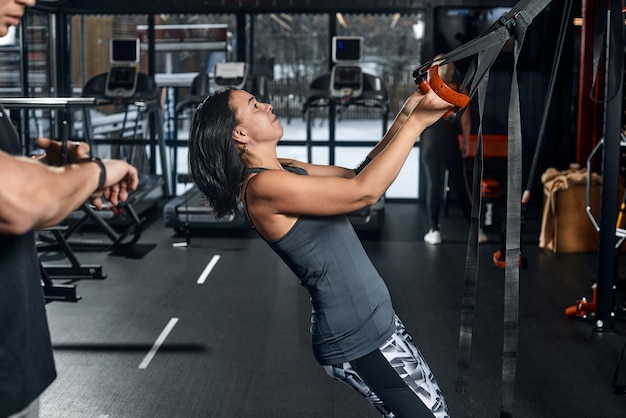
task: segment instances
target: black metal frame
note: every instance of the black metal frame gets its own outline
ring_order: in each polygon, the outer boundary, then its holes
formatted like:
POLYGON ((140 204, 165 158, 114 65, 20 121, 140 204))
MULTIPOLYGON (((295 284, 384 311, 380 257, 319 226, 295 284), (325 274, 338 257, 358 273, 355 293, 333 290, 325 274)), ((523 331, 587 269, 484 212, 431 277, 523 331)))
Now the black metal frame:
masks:
POLYGON ((45 10, 61 11, 70 14, 143 14, 166 13, 229 13, 246 12, 250 13, 261 12, 312 13, 338 12, 347 13, 366 13, 413 12, 417 9, 422 9, 434 6, 461 6, 466 7, 479 6, 486 7, 511 6, 516 2, 497 0, 486 3, 479 0, 462 1, 458 0, 443 0, 439 1, 427 0, 257 0, 253 1, 233 0, 189 0, 185 1, 173 0, 109 0, 105 2, 97 0, 58 0, 58 1, 39 1, 36 7, 45 10))

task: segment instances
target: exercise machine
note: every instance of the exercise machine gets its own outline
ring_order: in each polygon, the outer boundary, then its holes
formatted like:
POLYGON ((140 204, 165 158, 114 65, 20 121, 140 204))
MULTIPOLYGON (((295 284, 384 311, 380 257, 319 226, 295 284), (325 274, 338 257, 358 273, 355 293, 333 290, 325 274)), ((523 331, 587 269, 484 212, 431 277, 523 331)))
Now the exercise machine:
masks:
MULTIPOLYGON (((566 316, 574 318, 591 319, 595 319, 598 303, 598 285, 597 281, 593 280, 591 286, 592 295, 590 300, 586 297, 576 300, 575 304, 566 308, 565 311, 566 316)), ((595 230, 599 233, 601 229, 600 223, 592 209, 591 199, 592 179, 592 162, 597 153, 604 147, 604 139, 601 139, 593 149, 587 159, 586 172, 586 205, 585 210, 595 230)), ((615 241, 614 248, 616 258, 619 254, 620 249, 626 238, 626 192, 624 192, 620 203, 615 230, 615 241)), ((612 303, 613 307, 611 314, 614 317, 623 317, 623 304, 621 309, 616 309, 617 305, 613 299, 612 303)), ((626 148, 626 136, 621 132, 620 139, 620 146, 622 150, 626 148)), ((614 282, 612 283, 613 297, 614 300, 614 292, 617 288, 618 276, 616 266, 614 282)), ((621 165, 622 177, 626 168, 623 160, 621 165)))
MULTIPOLYGON (((202 193, 196 186, 192 186, 183 194, 174 198, 167 203, 164 208, 164 223, 166 227, 173 228, 176 233, 180 233, 189 236, 193 231, 222 229, 246 229, 250 227, 249 221, 244 217, 231 214, 222 218, 217 218, 213 215, 210 207, 204 202, 202 193)), ((178 182, 186 184, 191 183, 191 178, 187 175, 178 175, 178 182)))
MULTIPOLYGON (((114 207, 105 202, 104 210, 96 210, 87 203, 67 217, 64 223, 67 227, 62 236, 71 248, 86 250, 110 250, 113 254, 137 257, 139 253, 136 247, 142 232, 142 215, 156 206, 161 197, 169 195, 168 168, 162 132, 162 116, 158 92, 153 78, 139 71, 137 67, 139 60, 139 42, 135 39, 112 39, 111 44, 111 68, 106 72, 98 74, 87 81, 82 90, 82 100, 92 100, 92 105, 82 107, 82 123, 76 123, 76 129, 90 145, 92 153, 102 157, 123 159, 138 168, 140 181, 137 190, 131 192, 126 201, 114 207), (94 231, 98 234, 96 239, 72 238, 79 231, 94 231), (157 174, 156 163, 160 160, 162 174, 157 174)), ((60 246, 59 239, 49 240, 43 235, 42 252, 60 246)))

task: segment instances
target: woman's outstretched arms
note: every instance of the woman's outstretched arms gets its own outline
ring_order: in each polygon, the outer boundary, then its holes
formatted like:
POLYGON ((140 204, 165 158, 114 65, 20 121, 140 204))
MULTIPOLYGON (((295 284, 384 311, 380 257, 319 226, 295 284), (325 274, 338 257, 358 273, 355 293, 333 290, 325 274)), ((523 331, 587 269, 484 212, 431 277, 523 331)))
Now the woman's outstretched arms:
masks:
MULTIPOLYGON (((291 163, 296 166, 303 165, 305 169, 309 169, 310 176, 299 176, 288 172, 272 170, 258 174, 248 192, 249 208, 260 206, 269 214, 317 215, 323 216, 350 212, 374 203, 381 197, 398 175, 418 136, 425 128, 439 119, 451 106, 431 92, 425 95, 419 93, 413 94, 403 109, 407 111, 408 115, 402 114, 398 116, 393 131, 384 140, 385 146, 376 151, 371 163, 357 176, 348 173, 348 169, 333 172, 346 173, 345 176, 322 176, 315 170, 316 166, 295 162, 291 163)), ((327 169, 319 166, 319 173, 327 169)), ((328 170, 338 170, 336 167, 328 170)))

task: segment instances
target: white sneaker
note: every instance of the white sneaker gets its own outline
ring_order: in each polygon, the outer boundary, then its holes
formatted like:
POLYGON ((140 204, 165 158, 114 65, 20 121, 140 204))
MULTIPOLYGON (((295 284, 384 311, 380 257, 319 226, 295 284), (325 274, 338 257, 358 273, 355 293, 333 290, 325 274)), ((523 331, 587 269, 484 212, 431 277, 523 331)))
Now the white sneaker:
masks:
POLYGON ((488 237, 487 236, 483 231, 483 230, 479 228, 478 233, 478 243, 480 244, 485 243, 488 241, 488 237))
POLYGON ((437 245, 441 243, 442 241, 440 232, 437 230, 430 229, 428 233, 424 236, 424 241, 432 245, 437 245))

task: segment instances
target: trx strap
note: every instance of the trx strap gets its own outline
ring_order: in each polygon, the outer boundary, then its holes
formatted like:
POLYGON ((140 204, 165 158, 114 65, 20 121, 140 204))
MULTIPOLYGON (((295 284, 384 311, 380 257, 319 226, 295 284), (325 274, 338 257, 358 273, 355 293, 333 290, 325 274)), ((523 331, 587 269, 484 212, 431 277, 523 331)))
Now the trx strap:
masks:
MULTIPOLYGON (((506 254, 504 309, 504 339, 503 348, 501 417, 512 417, 514 385, 516 375, 518 331, 519 287, 519 270, 521 207, 520 203, 522 166, 521 131, 519 97, 519 87, 517 77, 517 63, 527 29, 537 15, 549 4, 551 0, 522 0, 495 22, 486 34, 446 54, 436 62, 440 65, 472 56, 478 56, 471 64, 462 85, 463 89, 469 86, 469 98, 478 94, 480 122, 474 163, 473 184, 473 202, 466 260, 459 340, 458 374, 456 388, 457 392, 464 392, 467 385, 472 338, 478 267, 478 235, 481 201, 481 188, 483 159, 482 146, 482 120, 489 70, 505 44, 509 39, 514 38, 514 58, 508 121, 508 172, 507 189, 506 254)), ((417 82, 421 81, 417 78, 433 65, 432 60, 413 73, 417 82)))
MULTIPOLYGON (((527 185, 522 195, 522 214, 521 229, 522 233, 525 223, 525 216, 527 205, 530 200, 532 187, 542 146, 547 120, 553 95, 557 72, 562 54, 566 31, 570 16, 572 4, 572 0, 566 0, 564 11, 561 22, 557 44, 557 50, 555 54, 550 79, 548 86, 542 119, 539 131, 537 138, 537 142, 526 185, 527 185)), ((502 239, 501 246, 493 255, 493 261, 495 266, 504 269, 506 264, 505 260, 506 244, 505 239, 502 239)), ((519 262, 520 268, 527 268, 527 261, 520 249, 519 262)), ((503 238, 506 235, 502 234, 503 238)))
POLYGON ((515 41, 513 77, 511 88, 508 123, 508 162, 507 201, 505 273, 504 304, 504 336, 502 374, 502 389, 501 417, 509 417, 513 415, 513 399, 517 360, 518 329, 519 285, 519 269, 518 261, 521 250, 521 208, 520 197, 522 193, 521 183, 522 173, 522 142, 519 97, 519 85, 517 69, 517 63, 527 27, 532 22, 524 19, 518 19, 518 23, 515 27, 516 31, 515 41))

